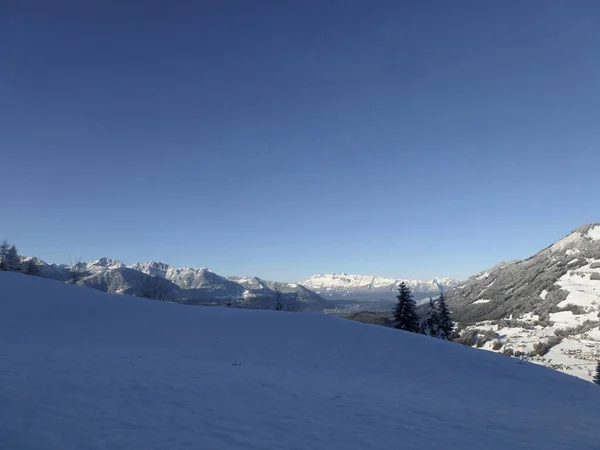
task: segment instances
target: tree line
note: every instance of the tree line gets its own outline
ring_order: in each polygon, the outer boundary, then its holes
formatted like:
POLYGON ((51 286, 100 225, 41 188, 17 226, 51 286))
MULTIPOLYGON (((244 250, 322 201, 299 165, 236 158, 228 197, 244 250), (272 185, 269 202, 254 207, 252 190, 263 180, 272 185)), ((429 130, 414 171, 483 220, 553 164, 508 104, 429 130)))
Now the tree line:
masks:
POLYGON ((4 239, 0 245, 0 271, 9 271, 20 272, 29 275, 37 275, 38 273, 37 267, 33 260, 24 261, 19 254, 15 245, 9 243, 7 239, 4 239))
POLYGON ((426 313, 421 319, 417 313, 417 308, 410 289, 403 281, 398 287, 397 303, 394 310, 392 327, 401 330, 422 334, 441 339, 451 339, 454 328, 454 322, 447 306, 445 297, 442 291, 437 300, 430 299, 426 313))

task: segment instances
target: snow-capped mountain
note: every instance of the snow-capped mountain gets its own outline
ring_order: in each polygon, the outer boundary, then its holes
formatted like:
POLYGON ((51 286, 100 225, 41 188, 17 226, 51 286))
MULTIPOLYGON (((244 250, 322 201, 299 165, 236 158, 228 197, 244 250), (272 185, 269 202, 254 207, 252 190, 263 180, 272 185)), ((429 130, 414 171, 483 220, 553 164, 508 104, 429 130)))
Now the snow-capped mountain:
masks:
POLYGON ((38 274, 43 277, 63 281, 68 281, 110 293, 125 294, 161 300, 166 300, 189 304, 218 305, 227 303, 233 306, 249 308, 272 308, 276 301, 276 288, 281 294, 281 300, 286 308, 297 310, 311 310, 322 311, 326 306, 327 302, 317 294, 298 284, 272 282, 257 278, 223 277, 205 268, 179 268, 160 262, 137 263, 129 267, 117 260, 104 257, 96 261, 76 263, 73 267, 62 265, 49 265, 36 258, 25 258, 24 261, 32 261, 38 269, 38 274))
POLYGON ((161 262, 135 263, 131 268, 140 272, 169 280, 181 288, 189 290, 200 289, 213 292, 215 296, 226 297, 241 297, 245 289, 240 285, 214 273, 206 268, 177 268, 161 262))
POLYGON ((402 280, 410 287, 416 300, 420 300, 427 297, 437 295, 440 291, 444 292, 460 283, 459 281, 451 278, 437 278, 430 280, 409 280, 371 276, 343 274, 317 274, 300 284, 329 300, 395 300, 398 286, 402 280))
POLYGON ((524 260, 500 264, 471 278, 448 294, 448 300, 456 319, 464 324, 468 324, 472 334, 477 333, 473 342, 488 349, 509 354, 522 354, 535 362, 559 369, 590 380, 596 363, 600 358, 600 223, 580 227, 567 236, 533 256, 524 260))
POLYGON ((33 264, 35 267, 38 275, 42 277, 56 280, 65 282, 69 280, 71 276, 68 266, 63 265, 49 264, 40 259, 36 257, 22 257, 22 264, 33 264))
POLYGON ((3 368, 0 373, 2 423, 0 445, 3 449, 70 450, 115 449, 179 449, 202 448, 223 450, 276 449, 346 450, 385 449, 588 450, 597 449, 600 393, 598 386, 541 367, 424 336, 312 314, 292 314, 224 308, 188 308, 126 296, 107 295, 93 290, 10 272, 0 272, 0 350, 3 368))

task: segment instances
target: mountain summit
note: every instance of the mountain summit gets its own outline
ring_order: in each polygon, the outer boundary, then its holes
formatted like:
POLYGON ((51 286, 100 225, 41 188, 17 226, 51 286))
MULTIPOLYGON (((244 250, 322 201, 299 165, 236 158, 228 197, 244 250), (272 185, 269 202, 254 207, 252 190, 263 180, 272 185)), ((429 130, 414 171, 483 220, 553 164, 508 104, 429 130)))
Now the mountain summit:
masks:
MULTIPOLYGON (((504 318, 528 312, 549 310, 568 296, 568 292, 560 286, 559 282, 561 278, 571 272, 583 269, 587 266, 592 272, 596 270, 600 261, 600 223, 593 223, 578 228, 565 237, 534 255, 524 260, 501 263, 472 277, 449 293, 448 300, 454 309, 458 319, 467 322, 504 318)), ((600 282, 598 288, 600 295, 600 282)))

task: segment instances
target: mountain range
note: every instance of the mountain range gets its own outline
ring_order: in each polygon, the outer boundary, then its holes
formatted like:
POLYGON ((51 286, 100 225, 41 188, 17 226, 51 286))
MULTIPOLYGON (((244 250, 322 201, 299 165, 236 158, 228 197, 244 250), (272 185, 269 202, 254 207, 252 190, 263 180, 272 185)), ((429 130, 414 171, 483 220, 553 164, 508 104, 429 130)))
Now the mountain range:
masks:
POLYGON ((296 310, 313 310, 320 311, 325 309, 327 302, 317 294, 298 284, 267 281, 257 277, 245 278, 235 277, 225 278, 205 268, 177 268, 161 262, 137 263, 129 267, 119 261, 104 257, 95 261, 78 263, 71 266, 64 265, 48 264, 37 258, 24 258, 34 263, 40 276, 61 281, 67 281, 110 293, 124 294, 160 300, 166 300, 189 304, 210 305, 228 305, 236 307, 257 308, 270 308, 274 306, 279 296, 284 307, 296 310))
MULTIPOLYGON (((287 283, 264 280, 257 277, 223 277, 205 268, 178 268, 162 262, 153 262, 138 263, 128 266, 117 260, 104 257, 96 261, 75 263, 71 266, 66 265, 48 264, 37 258, 24 258, 36 266, 39 275, 56 280, 73 282, 106 292, 139 296, 160 300, 167 300, 190 304, 215 305, 228 304, 232 306, 255 308, 272 308, 279 294, 285 307, 296 310, 307 310, 335 312, 374 309, 390 310, 395 299, 399 279, 344 274, 316 275, 301 283, 287 283), (342 301, 346 304, 341 309, 338 301, 342 301)), ((438 293, 458 284, 457 280, 443 278, 426 281, 406 280, 417 300, 438 293)))
POLYGON ((393 278, 389 278, 341 273, 342 274, 317 274, 306 280, 301 284, 327 299, 334 300, 395 300, 400 282, 405 282, 411 290, 416 301, 431 296, 436 296, 441 292, 445 292, 449 289, 460 284, 459 280, 448 278, 436 278, 429 280, 409 280, 393 278))

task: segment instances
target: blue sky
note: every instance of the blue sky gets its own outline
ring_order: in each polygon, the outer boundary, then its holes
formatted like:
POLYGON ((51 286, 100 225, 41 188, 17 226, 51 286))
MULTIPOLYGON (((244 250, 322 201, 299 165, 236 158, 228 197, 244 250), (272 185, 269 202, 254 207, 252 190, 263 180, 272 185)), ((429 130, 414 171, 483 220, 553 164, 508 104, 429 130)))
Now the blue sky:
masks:
POLYGON ((207 267, 224 275, 253 275, 282 280, 300 280, 314 273, 344 272, 415 278, 442 276, 466 277, 500 261, 527 257, 585 223, 600 221, 600 3, 593 1, 453 1, 226 1, 24 2, 8 0, 0 11, 0 163, 3 173, 0 234, 17 244, 21 251, 54 262, 110 256, 126 263, 158 259, 179 266, 207 267))

